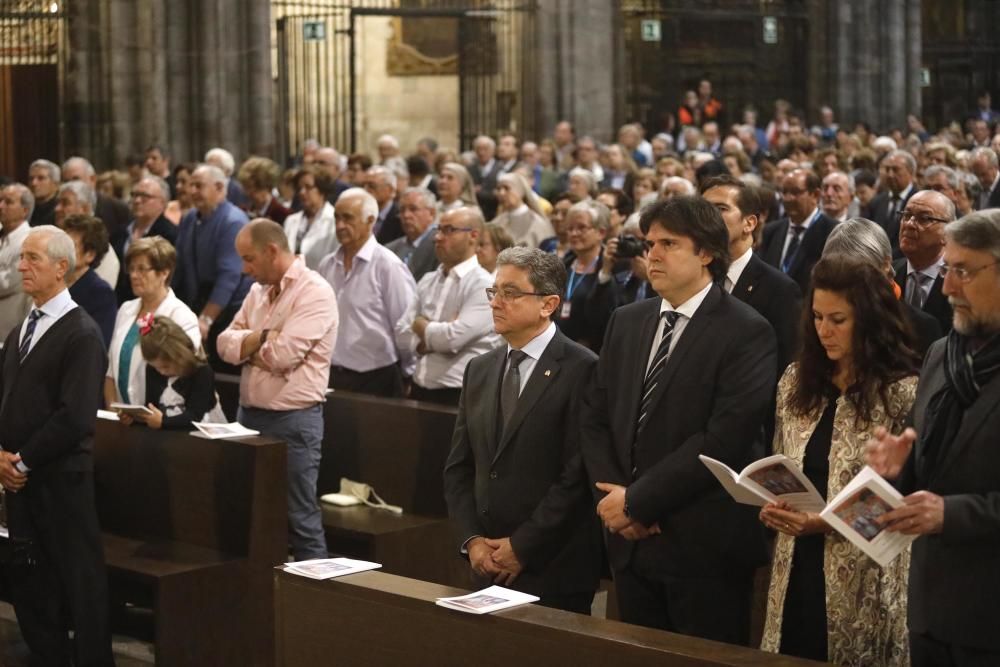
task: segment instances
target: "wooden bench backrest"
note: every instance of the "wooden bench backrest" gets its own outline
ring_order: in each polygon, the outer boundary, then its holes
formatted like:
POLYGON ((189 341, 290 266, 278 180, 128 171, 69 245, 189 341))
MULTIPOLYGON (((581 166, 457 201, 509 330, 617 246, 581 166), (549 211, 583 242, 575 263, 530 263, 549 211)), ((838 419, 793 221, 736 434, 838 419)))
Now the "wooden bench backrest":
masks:
POLYGON ((286 465, 284 444, 273 439, 253 438, 240 441, 202 439, 184 432, 158 431, 141 426, 128 427, 116 422, 98 419, 94 448, 96 502, 102 530, 128 537, 186 543, 237 556, 281 562, 286 539, 286 465))

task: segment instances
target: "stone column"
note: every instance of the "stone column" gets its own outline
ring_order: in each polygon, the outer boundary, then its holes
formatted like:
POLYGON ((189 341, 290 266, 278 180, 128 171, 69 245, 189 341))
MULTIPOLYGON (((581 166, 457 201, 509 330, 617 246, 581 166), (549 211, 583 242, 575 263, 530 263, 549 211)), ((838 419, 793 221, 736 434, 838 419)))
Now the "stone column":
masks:
POLYGON ((122 165, 125 156, 155 142, 166 145, 175 161, 200 159, 209 147, 224 146, 239 160, 252 153, 275 157, 270 50, 270 0, 74 0, 67 3, 69 40, 64 117, 67 154, 87 155, 99 169, 122 165))
POLYGON ((578 135, 589 134, 600 140, 607 140, 614 135, 624 79, 620 45, 622 39, 620 14, 616 3, 605 0, 538 0, 537 28, 538 34, 538 51, 535 65, 539 73, 538 116, 540 121, 539 136, 548 135, 559 120, 567 119, 575 123, 578 135))

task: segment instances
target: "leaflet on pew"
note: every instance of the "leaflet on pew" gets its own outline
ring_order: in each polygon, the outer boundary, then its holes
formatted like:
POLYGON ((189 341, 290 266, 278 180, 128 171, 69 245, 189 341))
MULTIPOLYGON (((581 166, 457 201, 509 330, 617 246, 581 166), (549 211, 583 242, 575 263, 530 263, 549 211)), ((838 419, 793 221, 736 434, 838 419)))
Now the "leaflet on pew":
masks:
POLYGON ((738 474, 723 463, 701 454, 699 458, 737 502, 758 506, 783 501, 797 511, 818 513, 828 524, 880 565, 884 567, 908 547, 915 537, 887 531, 876 520, 884 514, 903 505, 901 494, 873 470, 867 466, 827 504, 814 486, 795 463, 783 455, 777 454, 751 463, 738 474))
POLYGON ((285 570, 291 573, 310 578, 322 580, 353 574, 383 567, 377 563, 340 557, 338 558, 316 559, 286 563, 285 570))

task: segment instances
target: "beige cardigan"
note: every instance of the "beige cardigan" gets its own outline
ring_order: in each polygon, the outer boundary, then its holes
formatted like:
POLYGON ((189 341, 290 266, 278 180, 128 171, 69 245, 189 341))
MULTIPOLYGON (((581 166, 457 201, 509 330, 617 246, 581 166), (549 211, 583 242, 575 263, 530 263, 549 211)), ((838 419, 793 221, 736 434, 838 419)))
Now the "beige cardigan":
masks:
MULTIPOLYGON (((824 570, 828 624, 828 657, 830 662, 842 665, 882 667, 904 667, 910 663, 906 622, 907 586, 910 552, 906 551, 883 569, 838 533, 830 532, 825 535, 824 570)), ((899 433, 914 401, 917 382, 915 375, 894 383, 888 390, 889 404, 873 411, 873 425, 863 431, 855 428, 855 410, 844 397, 838 398, 834 421, 827 499, 832 499, 865 466, 865 447, 877 426, 884 425, 893 433, 899 433)), ((788 404, 798 364, 792 364, 785 372, 778 387, 774 452, 784 454, 802 466, 805 449, 825 405, 812 417, 801 417, 791 412, 788 404)), ((793 556, 794 538, 780 533, 777 538, 767 599, 767 612, 761 649, 776 652, 780 649, 782 614, 793 556)))

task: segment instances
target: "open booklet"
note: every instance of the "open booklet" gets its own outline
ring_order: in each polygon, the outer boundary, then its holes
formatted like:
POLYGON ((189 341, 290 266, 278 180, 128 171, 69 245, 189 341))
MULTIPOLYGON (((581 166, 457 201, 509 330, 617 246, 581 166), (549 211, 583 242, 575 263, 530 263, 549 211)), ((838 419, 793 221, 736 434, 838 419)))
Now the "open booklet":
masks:
POLYGON ((111 411, 118 413, 123 413, 135 417, 144 417, 152 415, 153 413, 147 406, 119 403, 111 403, 109 407, 111 411))
POLYGON ((242 437, 254 436, 259 435, 259 431, 253 430, 245 427, 237 422, 227 423, 219 423, 191 422, 198 430, 192 434, 211 439, 218 439, 242 437))
POLYGON ((896 532, 888 532, 876 521, 882 515, 903 505, 901 494, 867 465, 828 505, 820 514, 826 522, 880 565, 884 567, 903 551, 917 537, 896 532))
POLYGON ((285 571, 310 578, 322 580, 356 573, 374 569, 381 568, 381 564, 377 563, 340 557, 340 558, 317 559, 285 563, 285 571))
POLYGON ((825 507, 826 503, 810 481, 793 461, 784 455, 777 454, 756 461, 745 467, 742 472, 737 473, 722 462, 700 454, 700 459, 736 501, 741 503, 762 506, 768 503, 783 501, 798 511, 819 513, 825 507))
POLYGON ((435 604, 451 609, 474 614, 486 614, 538 601, 539 597, 498 586, 492 586, 476 592, 461 596, 437 599, 435 604))

